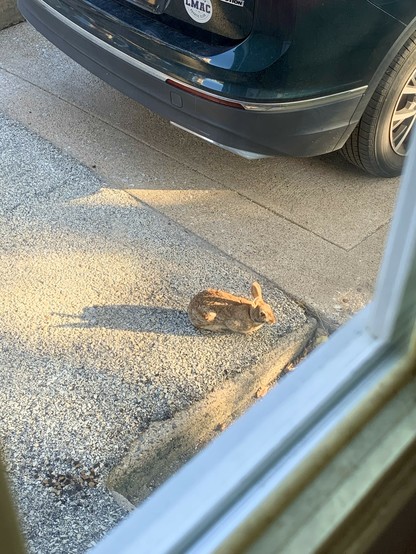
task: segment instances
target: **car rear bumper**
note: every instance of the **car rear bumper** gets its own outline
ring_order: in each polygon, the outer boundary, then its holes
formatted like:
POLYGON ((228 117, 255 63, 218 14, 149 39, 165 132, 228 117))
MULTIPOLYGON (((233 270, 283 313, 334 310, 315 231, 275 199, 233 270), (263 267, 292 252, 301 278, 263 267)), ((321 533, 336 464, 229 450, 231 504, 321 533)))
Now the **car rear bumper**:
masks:
POLYGON ((242 109, 219 104, 215 100, 219 96, 211 95, 213 101, 179 89, 166 81, 174 81, 174 77, 163 73, 124 53, 68 19, 42 0, 18 0, 18 6, 21 12, 32 25, 64 52, 91 72, 145 106, 183 128, 209 141, 243 153, 254 153, 262 156, 287 155, 307 157, 331 152, 341 146, 356 122, 354 118, 354 112, 365 91, 366 87, 324 97, 298 101, 272 104, 237 100, 242 109))

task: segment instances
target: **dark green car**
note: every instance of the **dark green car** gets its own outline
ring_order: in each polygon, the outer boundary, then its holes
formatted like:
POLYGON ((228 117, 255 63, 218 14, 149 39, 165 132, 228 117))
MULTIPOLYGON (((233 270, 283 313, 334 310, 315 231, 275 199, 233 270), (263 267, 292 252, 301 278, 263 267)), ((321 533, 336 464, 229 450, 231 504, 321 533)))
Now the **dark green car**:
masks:
POLYGON ((373 175, 392 176, 400 173, 416 113, 416 0, 19 0, 19 7, 24 16, 42 33, 76 61, 112 85, 177 125, 209 141, 250 158, 276 155, 315 156, 340 149, 347 159, 373 175))

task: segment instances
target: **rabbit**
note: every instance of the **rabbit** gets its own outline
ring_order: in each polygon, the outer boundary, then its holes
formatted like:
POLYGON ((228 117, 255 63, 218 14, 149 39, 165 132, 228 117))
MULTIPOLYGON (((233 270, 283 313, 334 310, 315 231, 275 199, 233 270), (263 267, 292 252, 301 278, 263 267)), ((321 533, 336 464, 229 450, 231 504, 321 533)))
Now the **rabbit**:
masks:
POLYGON ((275 323, 276 319, 271 307, 263 300, 261 287, 259 283, 253 282, 250 290, 254 300, 239 297, 221 290, 212 289, 208 289, 198 293, 191 300, 188 309, 188 315, 193 325, 200 329, 212 331, 221 331, 226 330, 246 334, 251 334, 258 330, 266 323, 271 325, 275 323))

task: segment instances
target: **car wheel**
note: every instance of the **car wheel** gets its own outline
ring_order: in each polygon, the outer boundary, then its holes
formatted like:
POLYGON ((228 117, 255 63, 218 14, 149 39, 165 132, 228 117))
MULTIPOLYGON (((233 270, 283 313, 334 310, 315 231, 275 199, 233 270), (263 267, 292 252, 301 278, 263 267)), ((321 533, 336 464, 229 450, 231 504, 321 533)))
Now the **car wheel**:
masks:
POLYGON ((399 175, 401 172, 412 128, 416 118, 416 33, 405 44, 390 65, 370 100, 357 126, 341 150, 342 155, 349 161, 369 173, 381 177, 391 177, 399 175))

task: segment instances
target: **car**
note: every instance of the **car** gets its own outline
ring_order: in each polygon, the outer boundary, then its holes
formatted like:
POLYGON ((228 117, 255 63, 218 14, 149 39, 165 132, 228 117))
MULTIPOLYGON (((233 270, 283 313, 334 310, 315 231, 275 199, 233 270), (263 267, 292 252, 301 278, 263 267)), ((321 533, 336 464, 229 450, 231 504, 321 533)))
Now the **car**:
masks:
POLYGON ((305 157, 321 155, 338 150, 352 163, 373 175, 387 177, 400 175, 416 113, 416 1, 410 0, 18 0, 18 7, 26 19, 55 45, 94 74, 176 125, 202 138, 248 158, 284 155, 305 157))

